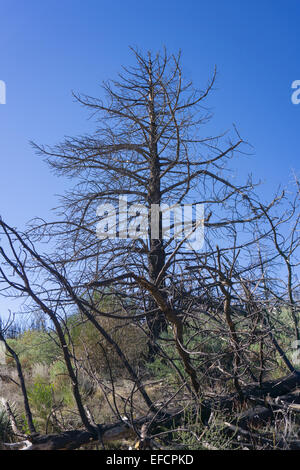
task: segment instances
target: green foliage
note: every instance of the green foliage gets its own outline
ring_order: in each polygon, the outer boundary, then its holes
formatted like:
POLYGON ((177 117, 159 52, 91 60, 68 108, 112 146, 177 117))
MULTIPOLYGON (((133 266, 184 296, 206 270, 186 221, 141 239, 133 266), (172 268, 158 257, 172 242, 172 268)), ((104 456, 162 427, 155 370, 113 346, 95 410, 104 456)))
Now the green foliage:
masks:
MULTIPOLYGON (((209 337, 203 335, 199 333, 195 336, 193 331, 187 324, 184 331, 184 344, 187 349, 194 352, 201 351, 202 353, 222 356, 223 353, 223 360, 227 362, 230 358, 224 355, 224 341, 216 335, 213 335, 209 337)), ((183 363, 176 349, 173 333, 170 327, 167 332, 161 334, 161 339, 159 342, 161 349, 165 352, 168 357, 172 358, 173 362, 182 375, 185 375, 185 371, 183 363)), ((174 368, 172 368, 167 360, 159 356, 157 356, 153 362, 146 365, 148 370, 158 379, 163 379, 178 376, 174 368)), ((199 361, 199 357, 196 353, 192 358, 193 361, 199 361)), ((205 366, 206 368, 210 365, 207 360, 205 366)), ((231 362, 229 364, 231 367, 231 362)))
POLYGON ((46 421, 53 407, 54 403, 54 388, 52 384, 48 384, 38 380, 28 389, 28 395, 31 406, 36 410, 38 416, 44 421, 46 421))
POLYGON ((71 382, 68 373, 67 368, 64 362, 60 360, 56 360, 52 365, 50 369, 50 381, 54 391, 55 391, 55 398, 59 401, 63 401, 65 405, 70 406, 74 406, 74 399, 71 386, 71 382))
POLYGON ((12 431, 8 414, 4 408, 0 407, 0 441, 5 442, 7 442, 11 440, 12 435, 12 431))
POLYGON ((60 360, 56 360, 51 366, 50 371, 50 379, 52 384, 56 391, 64 388, 67 385, 69 385, 70 381, 68 373, 67 368, 64 362, 60 360))
POLYGON ((173 434, 175 442, 187 449, 192 450, 205 450, 209 449, 220 450, 228 450, 232 449, 232 438, 226 433, 224 433, 224 421, 228 421, 228 417, 216 415, 210 422, 209 426, 203 424, 200 417, 201 415, 200 407, 198 411, 187 409, 184 414, 182 421, 182 426, 180 426, 180 431, 178 431, 173 434))
MULTIPOLYGON (((80 315, 73 315, 68 321, 68 327, 77 359, 85 361, 88 355, 89 362, 94 371, 99 373, 103 376, 109 377, 110 371, 116 376, 123 377, 125 372, 124 365, 114 348, 101 334, 91 322, 83 322, 80 315)), ((100 316, 96 316, 97 321, 124 353, 133 368, 137 367, 147 352, 147 347, 145 335, 141 331, 133 322, 129 322, 128 319, 115 319, 110 317, 100 316)), ((103 312, 112 312, 116 307, 112 298, 106 297, 104 302, 102 299, 99 309, 103 312)))
POLYGON ((154 361, 150 363, 147 364, 147 368, 155 378, 159 379, 163 379, 166 380, 174 374, 174 369, 170 368, 170 367, 162 358, 158 357, 156 357, 154 361))
MULTIPOLYGON (((20 417, 21 423, 20 428, 24 434, 29 435, 31 434, 31 432, 29 428, 25 413, 23 412, 20 417)), ((38 424, 34 418, 33 417, 33 422, 36 429, 38 426, 38 424)))
MULTIPOLYGON (((59 348, 54 341, 45 331, 29 330, 22 334, 19 338, 8 340, 9 345, 13 348, 18 355, 23 368, 31 368, 35 364, 40 363, 49 365, 57 358, 60 353, 59 348)), ((8 358, 7 362, 12 365, 14 362, 12 358, 8 358)))

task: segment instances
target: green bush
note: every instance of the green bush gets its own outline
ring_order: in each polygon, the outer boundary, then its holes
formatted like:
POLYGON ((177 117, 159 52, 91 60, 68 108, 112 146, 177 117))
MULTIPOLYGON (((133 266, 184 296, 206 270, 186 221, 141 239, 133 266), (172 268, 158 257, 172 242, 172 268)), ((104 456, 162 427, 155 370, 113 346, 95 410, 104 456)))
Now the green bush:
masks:
MULTIPOLYGON (((22 334, 19 338, 8 340, 9 345, 13 348, 18 355, 24 369, 29 368, 38 363, 42 364, 49 365, 55 360, 60 353, 59 348, 50 336, 46 332, 34 330, 28 330, 22 334)), ((7 361, 8 365, 13 364, 14 362, 13 358, 8 358, 7 361)))
POLYGON ((47 420, 52 409, 54 404, 54 389, 53 385, 38 380, 29 388, 28 393, 29 400, 31 405, 35 410, 39 418, 43 421, 47 420))
POLYGON ((178 443, 186 449, 193 450, 205 450, 209 449, 220 450, 228 450, 233 449, 232 442, 233 438, 228 436, 228 433, 224 432, 225 428, 224 421, 228 421, 228 417, 221 414, 216 414, 210 422, 209 426, 203 424, 200 417, 201 415, 201 409, 197 410, 191 409, 186 409, 182 421, 181 431, 174 432, 173 437, 174 442, 178 443))
POLYGON ((10 421, 6 411, 4 408, 0 407, 0 441, 4 442, 8 442, 11 440, 12 436, 12 431, 10 421))
POLYGON ((53 363, 50 369, 50 381, 54 391, 55 391, 55 398, 59 401, 63 401, 65 405, 70 406, 74 406, 74 399, 72 391, 71 382, 68 373, 67 368, 64 362, 60 360, 53 363))
POLYGON ((50 371, 50 379, 51 383, 55 389, 55 390, 59 390, 65 388, 65 386, 70 384, 70 381, 68 373, 67 368, 64 362, 60 360, 56 360, 51 366, 50 371))
MULTIPOLYGON (((124 365, 114 348, 101 334, 91 322, 82 323, 79 316, 72 318, 71 335, 72 341, 77 359, 86 363, 87 355, 90 364, 95 371, 103 375, 108 377, 110 369, 116 377, 123 377, 126 372, 124 365)), ((145 337, 136 325, 128 323, 127 320, 116 319, 105 317, 96 317, 99 323, 122 350, 132 367, 136 368, 140 363, 147 351, 147 346, 145 337)))

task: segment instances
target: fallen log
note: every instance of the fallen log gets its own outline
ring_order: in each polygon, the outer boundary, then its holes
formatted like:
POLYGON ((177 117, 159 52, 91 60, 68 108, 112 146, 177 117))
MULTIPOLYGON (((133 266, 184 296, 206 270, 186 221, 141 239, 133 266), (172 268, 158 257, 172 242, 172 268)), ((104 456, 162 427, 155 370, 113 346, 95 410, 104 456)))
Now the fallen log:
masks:
POLYGON ((240 414, 235 418, 233 422, 243 429, 248 429, 250 424, 255 425, 259 425, 266 424, 273 416, 273 409, 270 407, 261 406, 257 406, 250 409, 240 414))
POLYGON ((243 437, 252 443, 254 442, 259 445, 261 445, 270 449, 293 450, 300 450, 300 440, 287 440, 281 437, 277 438, 273 436, 272 438, 268 438, 257 433, 253 433, 252 431, 248 431, 242 428, 231 423, 224 422, 225 427, 231 431, 242 441, 243 437))
POLYGON ((300 372, 294 372, 288 376, 278 379, 271 381, 263 382, 262 387, 254 386, 247 387, 246 395, 249 399, 270 396, 271 398, 275 398, 289 393, 299 386, 300 386, 300 372))
POLYGON ((256 399, 262 403, 241 413, 235 418, 234 423, 243 429, 247 429, 250 424, 255 425, 259 425, 266 424, 270 419, 274 418, 274 412, 281 410, 299 412, 300 410, 300 392, 296 393, 292 393, 284 395, 280 395, 273 399, 268 395, 264 399, 258 398, 256 399))
POLYGON ((120 422, 113 425, 100 426, 97 428, 98 432, 93 433, 83 430, 72 430, 63 432, 59 434, 40 435, 30 436, 25 440, 17 443, 11 444, 2 443, 2 448, 9 450, 73 450, 90 443, 99 441, 104 444, 109 442, 136 437, 136 435, 132 427, 125 422, 120 422))
MULTIPOLYGON (((177 410, 172 412, 166 413, 164 417, 151 415, 137 419, 131 424, 126 420, 115 423, 116 424, 94 426, 96 432, 89 432, 85 430, 72 430, 63 432, 59 434, 37 435, 28 436, 26 440, 13 444, 1 444, 2 449, 35 450, 72 450, 97 441, 105 444, 109 442, 135 438, 137 437, 134 427, 139 427, 152 421, 154 416, 154 425, 174 426, 175 421, 179 421, 185 410, 177 410)), ((258 400, 267 396, 274 398, 282 396, 283 399, 287 394, 300 385, 300 373, 295 373, 283 378, 266 382, 261 387, 256 384, 245 387, 243 391, 244 396, 251 402, 258 400)), ((238 399, 237 393, 224 397, 212 397, 203 401, 201 405, 201 411, 203 422, 208 422, 210 412, 216 410, 222 410, 231 411, 238 399)), ((235 424, 241 428, 246 426, 246 423, 252 422, 256 419, 261 419, 265 420, 272 416, 273 411, 271 406, 266 406, 260 405, 251 409, 236 417, 235 424)), ((295 448, 300 448, 299 442, 295 442, 295 448)))
MULTIPOLYGON (((256 404, 257 402, 266 397, 275 398, 291 393, 295 389, 300 386, 300 375, 299 371, 279 379, 264 382, 261 386, 258 384, 250 384, 242 389, 244 400, 247 402, 256 404)), ((218 397, 212 397, 209 399, 204 401, 203 403, 207 409, 216 410, 226 410, 231 411, 234 406, 239 402, 239 397, 237 393, 233 393, 229 395, 218 397)))
POLYGON ((184 410, 180 410, 179 414, 178 410, 172 414, 158 415, 153 413, 135 420, 131 424, 126 418, 113 424, 103 425, 94 425, 95 432, 91 432, 84 430, 75 430, 65 431, 58 434, 36 435, 27 436, 26 440, 12 444, 0 443, 0 449, 5 450, 73 450, 86 445, 99 442, 104 445, 111 442, 132 439, 137 439, 137 434, 136 429, 143 429, 143 425, 150 424, 155 419, 154 427, 173 425, 180 417, 184 410))

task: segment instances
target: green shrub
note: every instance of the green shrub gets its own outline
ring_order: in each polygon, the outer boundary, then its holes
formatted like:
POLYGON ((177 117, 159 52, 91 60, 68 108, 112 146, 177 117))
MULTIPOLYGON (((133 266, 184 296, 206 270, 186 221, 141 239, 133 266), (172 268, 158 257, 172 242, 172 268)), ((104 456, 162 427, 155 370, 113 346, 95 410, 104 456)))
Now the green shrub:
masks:
MULTIPOLYGON (((59 348, 50 336, 46 332, 34 330, 28 330, 22 334, 19 338, 8 340, 9 345, 13 348, 18 355, 21 363, 24 369, 32 368, 36 363, 50 365, 57 357, 60 353, 59 348)), ((13 358, 8 358, 7 361, 8 365, 12 364, 14 363, 13 358)))
POLYGON ((67 368, 64 362, 60 360, 56 360, 51 366, 50 371, 50 379, 51 383, 55 389, 56 390, 60 390, 64 388, 71 383, 70 382, 70 381, 68 373, 67 368))
MULTIPOLYGON (((87 355, 90 364, 94 370, 102 375, 109 377, 109 371, 111 370, 115 376, 123 377, 126 372, 124 365, 114 348, 101 334, 91 322, 81 323, 78 315, 76 324, 74 316, 72 320, 73 324, 71 330, 72 341, 77 359, 86 362, 87 355)), ((127 320, 116 319, 105 317, 96 317, 99 323, 117 344, 123 352, 133 368, 137 368, 147 351, 147 346, 145 337, 136 325, 128 323, 127 320)))
POLYGON ((215 414, 210 422, 209 426, 203 424, 200 417, 201 415, 201 408, 197 411, 189 408, 185 410, 180 431, 174 432, 173 437, 174 442, 187 449, 192 450, 205 450, 209 449, 218 450, 229 450, 234 448, 232 444, 233 438, 228 436, 228 433, 224 432, 225 428, 224 421, 228 421, 228 416, 223 415, 220 413, 215 414))
POLYGON ((52 409, 54 404, 54 389, 53 385, 38 380, 29 388, 28 393, 29 400, 31 405, 35 410, 39 418, 43 421, 47 420, 52 409))
POLYGON ((72 391, 71 382, 68 373, 67 368, 64 362, 60 360, 56 360, 52 365, 50 369, 50 381, 52 386, 55 391, 55 396, 58 401, 63 401, 65 405, 70 406, 74 406, 74 399, 72 391))
POLYGON ((0 441, 4 442, 8 442, 11 440, 12 436, 12 431, 10 422, 9 417, 5 409, 1 407, 0 408, 0 441))

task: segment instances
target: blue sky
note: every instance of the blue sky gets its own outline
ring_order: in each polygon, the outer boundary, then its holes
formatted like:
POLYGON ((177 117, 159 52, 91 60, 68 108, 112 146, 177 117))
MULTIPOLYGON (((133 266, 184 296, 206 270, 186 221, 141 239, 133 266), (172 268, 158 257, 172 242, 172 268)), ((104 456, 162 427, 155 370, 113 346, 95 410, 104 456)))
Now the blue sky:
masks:
POLYGON ((1 161, 0 212, 9 224, 22 228, 29 219, 36 216, 49 217, 51 208, 57 204, 56 194, 62 193, 68 183, 50 174, 47 166, 33 151, 29 144, 30 140, 46 144, 58 143, 64 135, 75 135, 89 130, 92 126, 85 113, 72 99, 71 89, 99 97, 101 80, 115 78, 122 64, 129 65, 133 60, 128 45, 137 46, 141 49, 156 51, 165 45, 170 53, 182 49, 185 74, 200 88, 205 86, 216 64, 218 72, 215 90, 208 103, 215 114, 209 129, 216 134, 230 128, 234 122, 243 137, 252 144, 253 157, 244 159, 240 169, 243 174, 249 172, 266 183, 261 192, 267 198, 279 184, 286 185, 291 181, 291 169, 299 173, 299 141, 300 107, 291 103, 291 83, 300 78, 299 35, 300 0, 247 0, 160 0, 145 1, 141 0, 112 1, 92 0, 0 0, 0 79, 5 81, 7 88, 7 103, 0 106, 0 157, 1 161))

